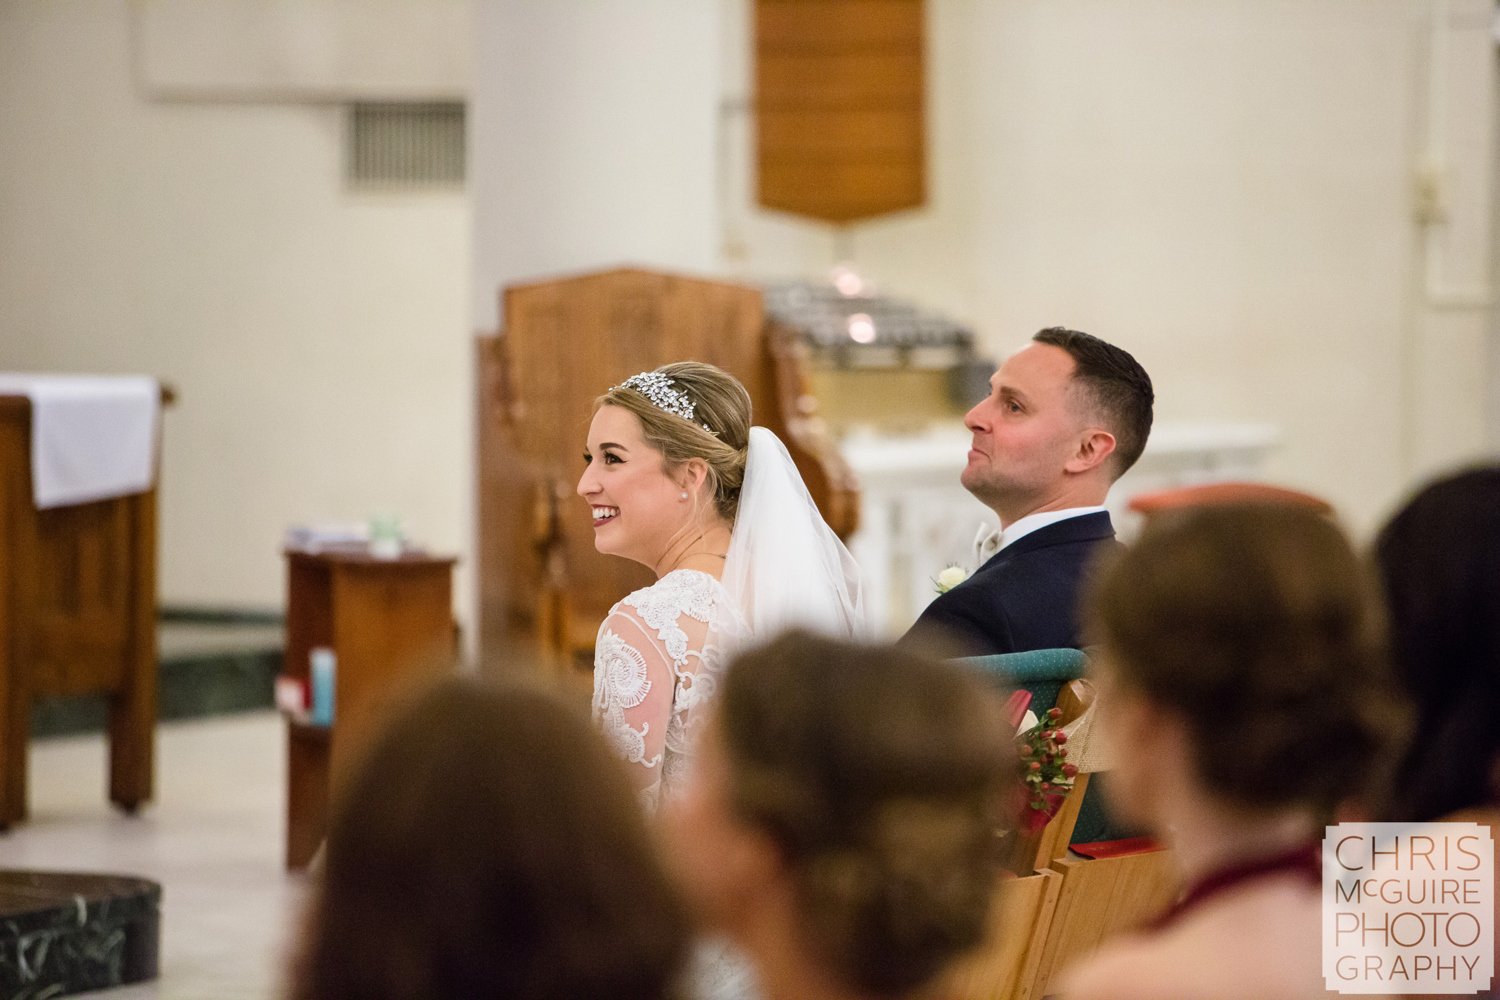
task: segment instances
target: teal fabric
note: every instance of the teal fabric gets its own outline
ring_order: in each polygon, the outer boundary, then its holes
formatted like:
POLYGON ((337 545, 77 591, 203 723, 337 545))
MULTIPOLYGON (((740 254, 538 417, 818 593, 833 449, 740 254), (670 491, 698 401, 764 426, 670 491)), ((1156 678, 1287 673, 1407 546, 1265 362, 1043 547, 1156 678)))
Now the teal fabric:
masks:
POLYGON ((1037 680, 1055 681, 1060 683, 1084 676, 1088 656, 1082 650, 1067 648, 1035 650, 964 658, 957 661, 971 666, 985 673, 1002 677, 1009 683, 1024 686, 1030 681, 1037 680))
POLYGON ((1017 688, 1029 691, 1032 695, 1031 709, 1039 715, 1055 705, 1061 687, 1065 682, 1084 676, 1087 656, 1079 649, 1058 648, 962 658, 955 661, 977 670, 1007 691, 1017 688))
MULTIPOLYGON (((953 661, 977 670, 1004 690, 1023 689, 1032 693, 1031 710, 1039 715, 1055 706, 1062 684, 1085 675, 1087 655, 1079 649, 1059 648, 962 658, 953 661)), ((1109 817, 1103 803, 1102 785, 1107 779, 1106 774, 1094 774, 1084 797, 1071 842, 1084 844, 1131 835, 1109 817)))
POLYGON ((1141 832, 1125 828, 1108 813, 1104 805, 1107 796, 1106 787, 1111 776, 1109 772, 1097 772, 1092 775, 1079 809, 1079 813, 1070 842, 1076 844, 1115 840, 1134 835, 1141 832))

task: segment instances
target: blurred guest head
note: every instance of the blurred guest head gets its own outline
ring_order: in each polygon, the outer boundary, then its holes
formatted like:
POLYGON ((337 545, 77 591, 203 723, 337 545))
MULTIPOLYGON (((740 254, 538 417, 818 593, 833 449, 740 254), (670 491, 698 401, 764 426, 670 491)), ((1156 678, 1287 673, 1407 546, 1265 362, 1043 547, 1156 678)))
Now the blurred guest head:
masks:
POLYGON ((706 730, 689 788, 668 814, 673 856, 705 917, 737 938, 756 960, 769 996, 811 995, 813 983, 831 995, 898 997, 930 979, 952 958, 982 940, 998 865, 996 834, 1014 782, 1015 752, 1000 702, 982 681, 959 668, 908 653, 791 633, 738 659, 725 678, 715 716, 706 730))
POLYGON ((1105 725, 1118 749, 1118 767, 1111 777, 1119 808, 1158 830, 1180 789, 1163 779, 1180 764, 1184 779, 1208 798, 1245 811, 1304 813, 1320 822, 1345 800, 1364 798, 1404 729, 1387 671, 1381 615, 1368 576, 1341 530, 1316 512, 1279 505, 1231 505, 1185 509, 1163 515, 1149 523, 1137 544, 1103 565, 1088 605, 1092 636, 1099 644, 1097 660, 1105 725))
POLYGON ((1461 472, 1427 486, 1390 520, 1377 538, 1375 556, 1387 601, 1396 671, 1415 709, 1417 734, 1392 781, 1396 819, 1434 820, 1458 810, 1500 802, 1500 620, 1500 465, 1461 472))
POLYGON ((295 975, 292 995, 299 1000, 415 1000, 432 997, 561 1000, 589 997, 657 999, 667 996, 688 946, 687 918, 659 865, 640 810, 617 764, 585 719, 543 692, 448 679, 398 712, 347 782, 333 812, 322 881, 309 914, 309 943, 295 975))
POLYGON ((1115 938, 1073 968, 1057 992, 1076 1000, 1175 997, 1217 1000, 1326 997, 1320 932, 1324 902, 1319 847, 1325 824, 1352 807, 1366 808, 1404 735, 1405 721, 1386 662, 1380 604, 1369 573, 1336 525, 1306 506, 1233 504, 1183 508, 1153 516, 1136 544, 1101 568, 1087 611, 1097 643, 1100 721, 1116 758, 1109 789, 1122 808, 1168 843, 1182 893, 1145 933, 1115 938))

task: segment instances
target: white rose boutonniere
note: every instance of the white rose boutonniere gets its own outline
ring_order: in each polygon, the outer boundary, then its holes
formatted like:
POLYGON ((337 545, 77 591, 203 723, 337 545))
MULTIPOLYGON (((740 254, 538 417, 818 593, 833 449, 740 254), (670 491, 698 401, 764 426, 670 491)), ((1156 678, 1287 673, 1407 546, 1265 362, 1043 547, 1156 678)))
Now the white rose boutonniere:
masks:
POLYGON ((939 595, 946 593, 966 580, 970 574, 968 570, 956 564, 950 564, 939 573, 933 580, 936 590, 939 595))

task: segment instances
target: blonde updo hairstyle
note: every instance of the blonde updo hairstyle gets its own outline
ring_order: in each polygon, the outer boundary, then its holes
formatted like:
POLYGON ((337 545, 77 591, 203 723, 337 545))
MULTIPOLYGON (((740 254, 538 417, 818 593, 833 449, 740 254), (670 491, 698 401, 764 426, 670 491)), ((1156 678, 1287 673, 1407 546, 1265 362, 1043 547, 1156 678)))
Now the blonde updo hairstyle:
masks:
POLYGON ((751 414, 751 398, 742 384, 730 374, 712 364, 688 361, 666 364, 654 370, 672 381, 675 390, 684 394, 694 407, 693 421, 661 409, 639 390, 621 385, 609 389, 595 401, 595 412, 604 405, 617 406, 635 415, 641 423, 645 441, 663 454, 666 474, 673 475, 691 459, 700 459, 706 464, 708 491, 718 515, 732 524, 736 516, 746 465, 751 414))
POLYGON ((984 936, 1000 862, 996 830, 1004 823, 1019 769, 1001 699, 979 676, 958 666, 887 646, 865 646, 794 631, 739 656, 722 681, 716 723, 729 767, 729 801, 738 819, 770 836, 796 891, 802 933, 832 977, 870 997, 900 997, 925 984, 984 936))

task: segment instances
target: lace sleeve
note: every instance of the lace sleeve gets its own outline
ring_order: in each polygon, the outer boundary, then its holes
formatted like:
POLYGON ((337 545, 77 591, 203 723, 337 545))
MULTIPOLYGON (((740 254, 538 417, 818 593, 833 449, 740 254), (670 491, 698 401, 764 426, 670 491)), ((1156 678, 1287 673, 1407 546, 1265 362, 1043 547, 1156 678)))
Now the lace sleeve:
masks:
POLYGON ((709 575, 692 570, 677 570, 619 602, 601 627, 595 650, 594 717, 605 737, 628 764, 646 809, 653 810, 662 797, 673 795, 681 786, 693 749, 693 735, 704 719, 703 707, 713 699, 722 657, 715 637, 739 619, 723 603, 723 588, 709 575))
POLYGON ((614 609, 600 628, 595 651, 593 713, 596 724, 617 755, 629 764, 630 777, 645 803, 654 804, 662 779, 664 754, 674 703, 676 675, 672 656, 653 632, 623 604, 614 609))

